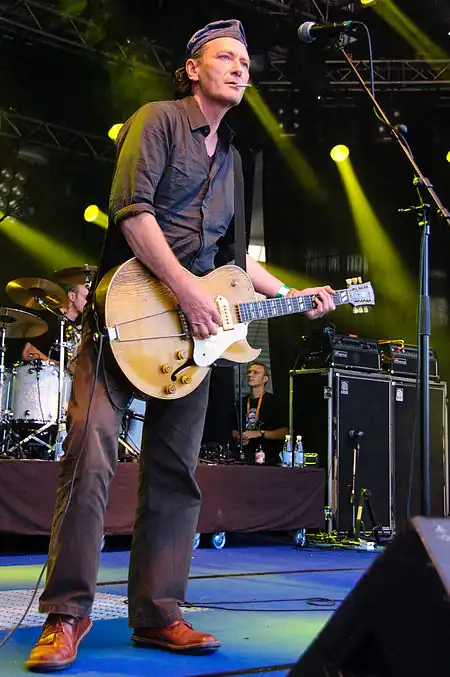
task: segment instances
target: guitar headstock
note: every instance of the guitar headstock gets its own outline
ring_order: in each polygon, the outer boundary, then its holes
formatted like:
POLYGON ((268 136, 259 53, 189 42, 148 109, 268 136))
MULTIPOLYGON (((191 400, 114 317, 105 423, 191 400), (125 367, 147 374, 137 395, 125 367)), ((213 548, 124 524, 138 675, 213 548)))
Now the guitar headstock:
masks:
POLYGON ((362 277, 346 278, 347 287, 347 291, 349 303, 353 306, 353 313, 357 314, 360 313, 368 313, 368 306, 375 305, 375 295, 372 286, 370 282, 362 282, 362 277))

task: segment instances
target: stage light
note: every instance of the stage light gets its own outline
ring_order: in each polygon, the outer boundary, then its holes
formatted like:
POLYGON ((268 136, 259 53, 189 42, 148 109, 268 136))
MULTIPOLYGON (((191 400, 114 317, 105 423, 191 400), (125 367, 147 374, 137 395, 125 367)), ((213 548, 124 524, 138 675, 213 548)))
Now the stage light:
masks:
POLYGON ((449 162, 450 164, 450 150, 447 154, 446 158, 447 162, 449 162))
POLYGON ((7 168, 0 169, 0 195, 3 207, 0 208, 6 216, 13 215, 17 217, 23 217, 26 211, 24 203, 25 197, 25 192, 23 188, 26 178, 25 174, 18 172, 14 173, 11 169, 7 168))
POLYGON ((26 181, 26 175, 22 172, 18 171, 20 172, 16 172, 15 177, 14 177, 18 184, 24 184, 26 181))
MULTIPOLYGON (((312 197, 318 201, 326 201, 326 192, 321 185, 319 179, 312 166, 294 143, 289 135, 285 133, 285 128, 282 122, 279 121, 255 86, 250 89, 246 91, 246 99, 255 114, 271 138, 271 139, 283 157, 291 171, 293 176, 312 197)), ((280 108, 284 112, 286 108, 280 108)))
POLYGON ((96 223, 98 225, 106 229, 108 226, 108 218, 106 214, 100 210, 97 205, 89 205, 85 210, 84 215, 84 219, 88 222, 96 223))
POLYGON ((24 190, 18 185, 14 185, 11 190, 12 195, 14 195, 14 197, 19 199, 23 197, 24 195, 24 190))
POLYGON ((345 161, 349 156, 350 151, 348 147, 344 145, 340 144, 334 147, 330 152, 331 158, 337 163, 345 161))
POLYGON ((115 142, 118 136, 119 132, 123 125, 123 123, 119 123, 115 124, 110 128, 108 132, 108 137, 115 142))

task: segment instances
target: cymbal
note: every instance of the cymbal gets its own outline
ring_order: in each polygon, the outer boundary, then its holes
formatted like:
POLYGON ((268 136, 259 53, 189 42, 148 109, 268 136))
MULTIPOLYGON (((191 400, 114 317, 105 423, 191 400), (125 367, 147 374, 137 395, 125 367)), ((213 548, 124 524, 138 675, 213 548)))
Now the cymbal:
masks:
POLYGON ((0 307, 0 329, 6 327, 6 338, 29 338, 38 336, 46 332, 48 328, 47 323, 41 318, 29 312, 7 307, 0 307))
POLYGON ((66 293, 60 286, 46 279, 34 277, 23 277, 9 282, 6 287, 6 292, 14 302, 24 307, 34 309, 42 309, 42 305, 36 300, 39 299, 52 309, 56 309, 67 304, 68 300, 66 293))
POLYGON ((53 276, 56 281, 62 284, 84 284, 92 282, 93 279, 97 271, 97 267, 84 264, 83 266, 71 267, 59 270, 54 272, 53 276))

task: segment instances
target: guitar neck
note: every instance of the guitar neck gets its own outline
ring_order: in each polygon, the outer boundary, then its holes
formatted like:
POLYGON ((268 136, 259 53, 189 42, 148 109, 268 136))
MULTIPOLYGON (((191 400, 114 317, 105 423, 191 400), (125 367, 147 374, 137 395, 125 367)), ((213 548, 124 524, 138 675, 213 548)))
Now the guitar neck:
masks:
MULTIPOLYGON (((304 295, 278 298, 273 298, 260 301, 242 303, 238 304, 241 321, 246 322, 306 312, 315 308, 314 295, 304 295)), ((349 304, 348 290, 338 290, 332 296, 335 306, 349 304)))

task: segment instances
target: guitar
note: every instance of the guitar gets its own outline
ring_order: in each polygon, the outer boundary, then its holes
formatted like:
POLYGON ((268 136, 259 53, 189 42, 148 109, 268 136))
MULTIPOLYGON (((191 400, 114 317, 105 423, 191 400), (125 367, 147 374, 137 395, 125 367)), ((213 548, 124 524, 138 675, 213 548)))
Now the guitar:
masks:
MULTIPOLYGON (((251 281, 243 270, 233 265, 223 266, 201 278, 191 275, 214 300, 222 320, 217 334, 203 340, 192 336, 186 318, 178 305, 177 299, 166 285, 152 277, 150 273, 135 257, 106 273, 96 290, 95 301, 105 327, 114 358, 128 380, 141 396, 150 396, 163 399, 176 399, 189 394, 202 382, 211 366, 220 358, 237 363, 247 363, 257 359, 261 351, 250 346, 246 339, 250 321, 304 312, 314 308, 314 296, 295 296, 258 301, 251 281)), ((348 288, 334 293, 333 300, 336 305, 352 304, 355 312, 367 312, 368 306, 375 304, 374 293, 370 282, 362 283, 360 277, 347 280, 348 288)))

